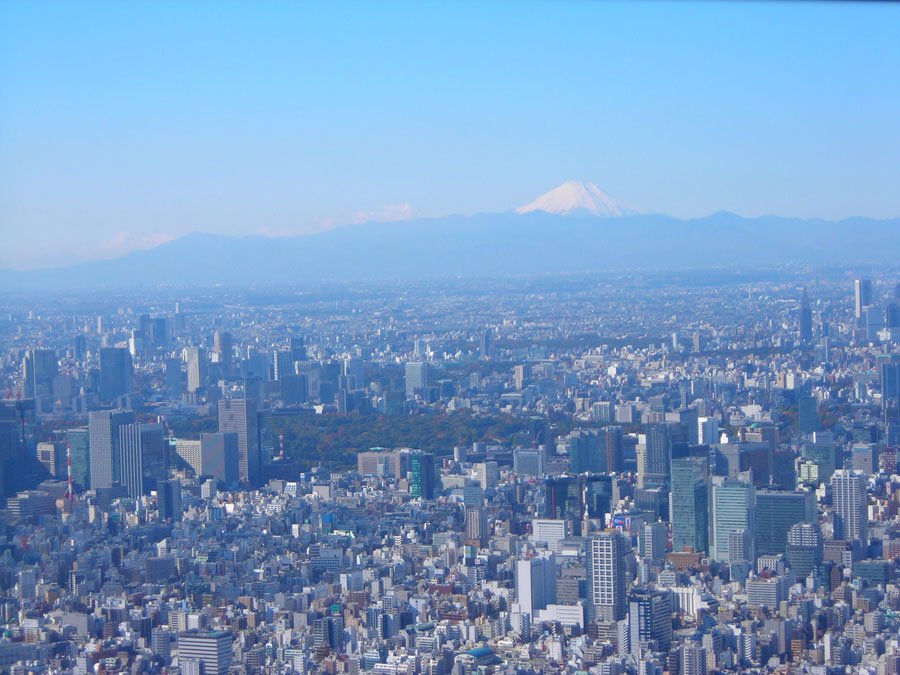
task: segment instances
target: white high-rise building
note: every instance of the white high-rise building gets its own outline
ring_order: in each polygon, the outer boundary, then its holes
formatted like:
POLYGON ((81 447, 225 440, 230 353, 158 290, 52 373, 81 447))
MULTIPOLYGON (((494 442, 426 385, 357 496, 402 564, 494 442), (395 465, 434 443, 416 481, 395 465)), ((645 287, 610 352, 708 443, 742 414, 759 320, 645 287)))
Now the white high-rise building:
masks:
POLYGON ((590 617, 598 621, 618 621, 626 617, 626 588, 625 559, 629 548, 628 543, 622 534, 617 532, 604 532, 587 539, 586 564, 590 617))
POLYGON ((535 615, 535 610, 546 608, 548 604, 554 604, 556 600, 556 564, 555 557, 552 553, 544 557, 536 557, 518 560, 516 564, 516 588, 519 607, 521 612, 527 614, 533 619, 535 615))
POLYGON ((832 498, 834 509, 834 538, 852 541, 859 541, 865 546, 868 541, 868 520, 866 486, 867 481, 864 474, 841 469, 834 472, 831 479, 832 493, 832 498))

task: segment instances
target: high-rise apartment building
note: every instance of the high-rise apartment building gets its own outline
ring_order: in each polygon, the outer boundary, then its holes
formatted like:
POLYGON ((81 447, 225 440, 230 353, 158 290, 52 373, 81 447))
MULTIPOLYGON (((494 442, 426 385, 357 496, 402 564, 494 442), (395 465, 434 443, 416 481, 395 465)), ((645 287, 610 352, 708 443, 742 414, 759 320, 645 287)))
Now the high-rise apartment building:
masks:
POLYGON ((624 619, 626 614, 626 556, 630 547, 624 536, 620 533, 610 531, 591 536, 586 539, 586 569, 589 599, 589 619, 599 621, 618 621, 624 619))
POLYGON ((841 469, 834 472, 831 477, 832 497, 834 512, 834 538, 860 542, 864 547, 868 542, 868 512, 866 486, 867 480, 865 475, 847 470, 841 469))

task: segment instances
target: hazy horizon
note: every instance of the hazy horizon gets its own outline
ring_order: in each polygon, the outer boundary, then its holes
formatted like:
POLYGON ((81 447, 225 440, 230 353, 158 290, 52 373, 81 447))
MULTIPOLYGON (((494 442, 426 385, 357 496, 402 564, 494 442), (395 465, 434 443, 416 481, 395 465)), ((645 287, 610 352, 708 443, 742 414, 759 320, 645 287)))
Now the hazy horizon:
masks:
POLYGON ((0 231, 2 268, 39 268, 115 256, 196 232, 281 235, 314 232, 356 222, 512 211, 568 180, 592 182, 616 200, 646 212, 689 218, 725 210, 747 217, 765 215, 836 220, 852 217, 900 217, 895 160, 900 154, 900 90, 889 86, 900 58, 900 7, 894 4, 810 3, 533 3, 510 5, 267 5, 33 4, 9 2, 0 7, 0 231))

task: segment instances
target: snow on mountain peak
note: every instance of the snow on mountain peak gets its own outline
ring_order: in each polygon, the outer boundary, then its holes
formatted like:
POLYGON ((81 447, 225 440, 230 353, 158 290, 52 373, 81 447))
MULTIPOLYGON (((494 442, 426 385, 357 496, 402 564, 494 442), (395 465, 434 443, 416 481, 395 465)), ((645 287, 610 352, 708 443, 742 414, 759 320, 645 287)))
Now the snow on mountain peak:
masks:
POLYGON ((588 213, 596 216, 611 217, 633 215, 640 213, 617 202, 590 182, 569 181, 541 196, 532 202, 516 209, 517 213, 522 214, 534 211, 542 211, 555 214, 572 215, 588 213))

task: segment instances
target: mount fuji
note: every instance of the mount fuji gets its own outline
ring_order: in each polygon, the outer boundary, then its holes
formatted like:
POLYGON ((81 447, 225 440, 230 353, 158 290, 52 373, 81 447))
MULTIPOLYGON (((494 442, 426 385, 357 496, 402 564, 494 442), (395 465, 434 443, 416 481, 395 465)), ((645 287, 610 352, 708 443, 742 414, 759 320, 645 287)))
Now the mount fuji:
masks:
POLYGON ((636 215, 641 213, 618 202, 590 182, 568 181, 541 196, 529 203, 516 209, 516 213, 521 214, 537 211, 560 215, 588 215, 606 217, 616 217, 636 215))
POLYGON ((642 214, 617 202, 592 184, 572 181, 562 185, 514 211, 349 225, 317 233, 275 238, 260 235, 240 237, 196 233, 121 257, 51 269, 17 271, 0 269, 0 298, 4 292, 73 289, 120 289, 124 287, 167 285, 244 285, 392 279, 415 280, 464 276, 487 277, 564 274, 629 269, 685 270, 725 266, 752 268, 790 263, 816 265, 874 263, 895 265, 900 256, 900 219, 877 220, 862 218, 834 221, 766 216, 748 219, 726 211, 687 220, 659 214, 642 214))

